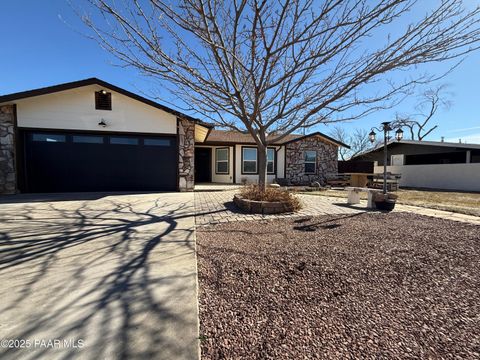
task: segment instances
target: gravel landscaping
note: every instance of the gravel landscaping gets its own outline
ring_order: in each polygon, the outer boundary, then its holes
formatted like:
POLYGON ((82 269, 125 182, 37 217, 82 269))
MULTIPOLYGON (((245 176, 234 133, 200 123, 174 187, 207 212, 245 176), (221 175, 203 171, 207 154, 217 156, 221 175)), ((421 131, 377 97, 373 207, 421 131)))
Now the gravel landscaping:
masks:
POLYGON ((244 358, 249 359, 378 358, 480 358, 480 226, 404 213, 364 213, 359 214, 254 222, 227 223, 197 229, 197 244, 200 288, 200 332, 202 359, 244 358))

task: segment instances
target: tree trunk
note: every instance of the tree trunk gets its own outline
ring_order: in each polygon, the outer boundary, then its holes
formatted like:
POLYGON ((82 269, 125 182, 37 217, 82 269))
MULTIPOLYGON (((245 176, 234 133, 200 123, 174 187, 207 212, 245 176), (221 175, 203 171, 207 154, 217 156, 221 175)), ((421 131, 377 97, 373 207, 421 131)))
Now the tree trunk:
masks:
POLYGON ((264 192, 266 188, 267 176, 267 147, 262 144, 258 146, 258 176, 259 174, 258 183, 259 187, 262 192, 264 192))

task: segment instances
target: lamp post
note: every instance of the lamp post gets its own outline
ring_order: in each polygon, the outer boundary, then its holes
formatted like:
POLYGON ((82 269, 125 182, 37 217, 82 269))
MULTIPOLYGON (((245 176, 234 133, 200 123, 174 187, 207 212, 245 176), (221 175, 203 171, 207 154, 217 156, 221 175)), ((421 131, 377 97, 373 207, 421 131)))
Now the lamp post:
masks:
POLYGON ((383 122, 381 128, 373 127, 369 135, 369 139, 371 143, 375 143, 376 134, 374 130, 380 131, 384 131, 384 159, 383 163, 384 167, 383 178, 383 194, 387 194, 387 150, 388 132, 397 129, 395 136, 396 140, 398 141, 402 140, 403 136, 403 131, 400 126, 392 125, 392 122, 383 122))

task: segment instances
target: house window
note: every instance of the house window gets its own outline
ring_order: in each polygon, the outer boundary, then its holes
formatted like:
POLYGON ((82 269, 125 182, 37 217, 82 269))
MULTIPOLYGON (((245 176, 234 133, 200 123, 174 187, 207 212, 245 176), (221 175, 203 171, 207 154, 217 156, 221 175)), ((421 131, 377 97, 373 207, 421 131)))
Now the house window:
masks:
POLYGON ((147 146, 167 146, 167 147, 171 145, 169 139, 144 139, 144 145, 147 146))
POLYGON ((51 143, 58 142, 64 142, 66 141, 66 137, 65 135, 55 134, 48 134, 36 133, 32 135, 32 140, 36 142, 53 142, 51 143))
POLYGON ((138 145, 139 141, 137 138, 123 137, 110 137, 110 144, 125 145, 138 145))
POLYGON ((104 140, 103 136, 98 136, 77 135, 73 136, 73 142, 76 143, 80 143, 99 144, 103 144, 104 140))
POLYGON ((229 174, 229 149, 227 148, 217 148, 215 154, 215 168, 216 174, 229 174))
POLYGON ((257 172, 257 149, 255 148, 243 147, 242 150, 242 173, 247 174, 256 174, 257 172))
POLYGON ((274 174, 275 172, 275 149, 273 148, 268 148, 267 151, 267 173, 270 174, 274 174))
POLYGON ((315 174, 316 172, 316 151, 305 151, 304 154, 304 173, 307 174, 315 174))
POLYGON ((99 91, 95 92, 95 109, 98 110, 112 110, 112 106, 111 93, 104 90, 99 91))

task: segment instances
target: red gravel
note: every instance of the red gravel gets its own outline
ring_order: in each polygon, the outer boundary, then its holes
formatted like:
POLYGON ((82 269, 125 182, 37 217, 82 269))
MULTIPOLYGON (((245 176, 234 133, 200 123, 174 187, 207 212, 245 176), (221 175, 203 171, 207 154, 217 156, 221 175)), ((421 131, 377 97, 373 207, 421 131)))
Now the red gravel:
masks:
POLYGON ((434 218, 398 213, 382 214, 368 214, 321 217, 299 220, 279 220, 268 222, 236 222, 199 229, 197 233, 200 291, 201 348, 203 359, 238 359, 389 358, 480 358, 480 227, 434 218))

